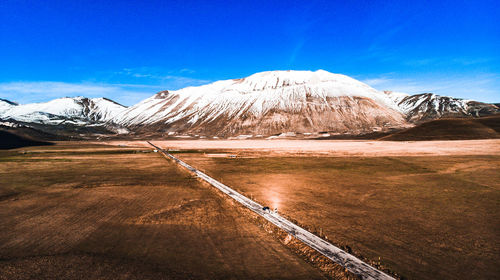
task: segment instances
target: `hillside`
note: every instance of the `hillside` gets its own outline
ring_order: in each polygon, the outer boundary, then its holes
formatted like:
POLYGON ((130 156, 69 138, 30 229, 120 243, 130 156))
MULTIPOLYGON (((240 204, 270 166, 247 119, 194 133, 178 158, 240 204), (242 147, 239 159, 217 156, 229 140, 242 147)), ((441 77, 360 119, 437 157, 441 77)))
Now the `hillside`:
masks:
POLYGON ((451 118, 435 120, 423 123, 411 128, 403 130, 393 134, 380 138, 380 140, 391 141, 409 141, 432 140, 459 140, 482 139, 500 138, 500 115, 495 115, 493 116, 478 118, 451 118))

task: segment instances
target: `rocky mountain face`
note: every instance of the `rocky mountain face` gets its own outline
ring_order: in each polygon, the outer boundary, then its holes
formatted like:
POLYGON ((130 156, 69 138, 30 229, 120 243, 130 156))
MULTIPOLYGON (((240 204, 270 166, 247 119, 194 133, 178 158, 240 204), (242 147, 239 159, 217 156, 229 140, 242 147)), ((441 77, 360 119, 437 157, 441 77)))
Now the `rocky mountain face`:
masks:
POLYGON ((268 135, 291 131, 302 133, 319 132, 323 131, 361 133, 407 126, 405 117, 393 101, 383 93, 372 88, 367 85, 346 76, 319 70, 315 72, 305 71, 275 71, 258 73, 242 79, 220 81, 204 86, 187 88, 176 91, 163 91, 125 110, 116 116, 112 121, 136 131, 145 131, 152 130, 165 132, 186 133, 227 137, 244 134, 259 135, 268 135))
POLYGON ((497 105, 484 103, 471 100, 467 100, 445 96, 441 96, 430 93, 411 95, 386 91, 385 92, 398 106, 401 112, 405 114, 406 120, 412 123, 420 123, 426 121, 443 118, 470 117, 482 117, 496 114, 500 111, 497 105))

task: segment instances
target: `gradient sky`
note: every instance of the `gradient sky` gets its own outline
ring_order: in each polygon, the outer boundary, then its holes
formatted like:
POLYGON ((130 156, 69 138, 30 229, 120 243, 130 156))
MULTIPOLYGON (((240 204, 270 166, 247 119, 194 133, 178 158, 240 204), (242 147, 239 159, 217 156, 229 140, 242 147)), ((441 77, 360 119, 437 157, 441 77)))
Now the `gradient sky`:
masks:
POLYGON ((260 71, 275 70, 325 70, 348 75, 381 90, 392 90, 410 93, 434 92, 438 94, 500 103, 500 4, 495 1, 254 1, 51 1, 0 0, 0 97, 23 103, 46 101, 57 97, 82 95, 90 97, 104 96, 129 106, 163 89, 175 90, 186 86, 199 85, 218 80, 244 77, 260 71))

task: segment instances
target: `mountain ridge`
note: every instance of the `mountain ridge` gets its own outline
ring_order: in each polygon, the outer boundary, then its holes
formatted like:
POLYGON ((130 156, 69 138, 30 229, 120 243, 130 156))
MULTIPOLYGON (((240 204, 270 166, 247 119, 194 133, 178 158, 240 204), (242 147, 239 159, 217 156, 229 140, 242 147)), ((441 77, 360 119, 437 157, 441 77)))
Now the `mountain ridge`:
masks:
POLYGON ((401 93, 395 93, 388 91, 383 91, 393 99, 407 117, 408 122, 419 123, 426 121, 442 118, 459 117, 477 117, 495 114, 498 110, 498 106, 491 104, 465 99, 437 95, 433 93, 424 93, 412 95, 405 95, 401 93))
POLYGON ((24 104, 21 105, 5 99, 1 100, 4 104, 0 104, 0 119, 7 120, 14 120, 28 123, 33 122, 47 124, 59 124, 60 122, 71 121, 81 125, 85 125, 89 123, 104 122, 109 120, 119 111, 126 108, 126 107, 110 99, 102 97, 100 98, 89 98, 78 96, 76 97, 66 97, 54 99, 47 102, 24 104))
POLYGON ((223 80, 196 87, 188 87, 173 91, 161 91, 130 107, 126 107, 108 98, 64 97, 45 102, 20 105, 5 99, 0 99, 0 121, 7 125, 12 122, 41 129, 48 126, 51 133, 58 133, 67 129, 81 134, 98 133, 142 135, 195 135, 209 137, 232 137, 240 135, 256 136, 277 135, 288 132, 308 134, 323 132, 337 134, 360 135, 374 133, 386 133, 393 130, 409 128, 417 124, 431 120, 450 117, 464 117, 468 118, 498 114, 499 110, 497 105, 427 93, 412 95, 398 92, 377 90, 346 75, 330 73, 324 70, 310 71, 289 71, 269 71, 257 73, 244 78, 223 80))

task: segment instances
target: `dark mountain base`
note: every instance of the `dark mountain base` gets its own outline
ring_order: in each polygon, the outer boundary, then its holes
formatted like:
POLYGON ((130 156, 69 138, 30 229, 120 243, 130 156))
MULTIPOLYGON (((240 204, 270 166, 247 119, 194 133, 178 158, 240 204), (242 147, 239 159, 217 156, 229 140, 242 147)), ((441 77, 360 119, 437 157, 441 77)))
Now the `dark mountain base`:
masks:
POLYGON ((378 140, 395 141, 413 141, 436 140, 461 140, 484 139, 496 139, 500 138, 500 115, 496 115, 487 117, 472 119, 457 118, 451 119, 442 119, 426 122, 409 129, 403 130, 381 138, 378 140))
POLYGON ((52 140, 70 140, 93 139, 100 137, 98 136, 111 135, 115 134, 103 125, 97 126, 82 126, 70 124, 51 125, 47 125, 34 123, 19 123, 22 128, 29 128, 33 130, 28 133, 41 133, 44 137, 34 137, 35 139, 52 140))
POLYGON ((16 126, 8 126, 0 125, 0 130, 6 131, 25 138, 46 141, 61 141, 84 140, 97 140, 101 138, 105 138, 115 136, 116 132, 112 131, 113 127, 104 125, 95 124, 87 126, 83 126, 65 123, 57 125, 53 125, 34 123, 19 122, 11 119, 5 120, 12 123, 16 126))
POLYGON ((30 146, 34 146, 53 145, 53 143, 41 141, 34 140, 20 136, 8 131, 4 130, 0 130, 0 149, 11 149, 25 147, 30 146))

